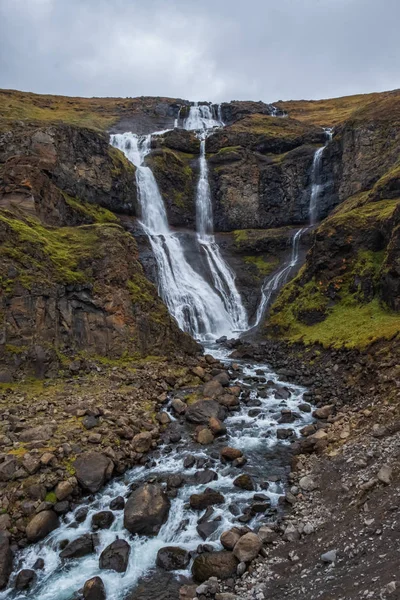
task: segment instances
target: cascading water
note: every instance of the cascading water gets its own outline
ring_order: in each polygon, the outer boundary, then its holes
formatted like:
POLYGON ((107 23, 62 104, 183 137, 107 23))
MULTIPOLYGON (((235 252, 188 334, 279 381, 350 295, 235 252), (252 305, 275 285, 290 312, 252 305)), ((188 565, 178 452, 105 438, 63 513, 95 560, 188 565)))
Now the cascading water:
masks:
POLYGON ((220 297, 208 283, 190 265, 186 259, 183 247, 178 235, 170 231, 165 207, 154 176, 150 168, 144 165, 144 160, 151 148, 151 136, 139 137, 131 133, 112 135, 111 143, 122 151, 136 167, 136 176, 141 213, 142 226, 149 239, 157 263, 159 288, 160 293, 170 312, 174 316, 182 330, 190 333, 198 339, 208 339, 231 334, 236 326, 226 309, 220 297))
POLYGON ((311 174, 311 190, 309 208, 309 223, 308 227, 302 228, 295 232, 292 239, 292 250, 290 260, 276 273, 264 283, 261 292, 261 298, 253 327, 257 327, 261 321, 274 293, 278 291, 287 281, 291 272, 298 262, 299 258, 299 248, 301 237, 306 230, 315 225, 318 215, 318 199, 323 186, 318 183, 318 179, 320 171, 323 151, 332 139, 333 134, 332 129, 328 128, 324 130, 327 137, 325 145, 317 149, 314 155, 311 174))
POLYGON ((321 168, 323 151, 332 139, 332 129, 325 129, 325 133, 327 137, 325 145, 317 149, 314 155, 311 173, 311 190, 309 208, 309 218, 311 226, 315 225, 318 219, 318 200, 324 185, 319 183, 319 179, 321 168))
POLYGON ((233 322, 235 332, 245 331, 248 327, 247 314, 235 283, 235 274, 223 258, 218 245, 213 234, 213 219, 211 195, 208 167, 206 156, 206 140, 209 133, 213 128, 223 125, 220 104, 217 111, 218 121, 213 118, 211 108, 207 105, 199 106, 196 102, 191 108, 184 126, 186 130, 195 130, 200 141, 199 178, 196 193, 196 221, 197 239, 204 252, 212 278, 214 288, 218 290, 225 307, 233 322))

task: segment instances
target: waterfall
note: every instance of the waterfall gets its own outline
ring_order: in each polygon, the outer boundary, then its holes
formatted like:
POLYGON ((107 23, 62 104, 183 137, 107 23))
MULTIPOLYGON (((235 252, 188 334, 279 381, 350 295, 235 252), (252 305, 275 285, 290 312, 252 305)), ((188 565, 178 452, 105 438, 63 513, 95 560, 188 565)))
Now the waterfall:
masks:
POLYGON ((165 206, 152 171, 143 163, 151 148, 151 135, 140 137, 132 133, 111 135, 111 143, 122 151, 136 167, 136 177, 141 214, 141 222, 143 229, 148 236, 157 264, 158 272, 159 292, 170 312, 182 330, 190 333, 198 339, 203 340, 231 334, 236 327, 236 323, 227 310, 220 296, 188 263, 178 234, 173 232, 169 228, 165 206))
POLYGON ((234 324, 235 331, 245 331, 248 327, 247 314, 235 283, 235 274, 223 258, 218 245, 213 234, 213 218, 208 166, 206 156, 206 140, 210 130, 222 124, 220 104, 217 113, 219 120, 215 120, 208 105, 199 106, 196 102, 191 108, 184 126, 186 130, 195 130, 200 141, 199 178, 196 193, 196 222, 197 238, 206 258, 211 275, 214 288, 218 291, 223 301, 224 305, 234 324))
MULTIPOLYGON (((332 139, 333 133, 331 128, 324 129, 327 138, 325 145, 317 149, 314 155, 311 174, 311 191, 309 207, 309 225, 296 231, 292 239, 292 250, 290 260, 274 275, 264 283, 261 292, 261 299, 257 311, 254 327, 259 325, 274 293, 280 289, 286 282, 293 268, 297 265, 299 258, 299 245, 303 232, 315 225, 318 215, 318 208, 317 204, 320 193, 323 186, 317 182, 320 170, 322 155, 325 148, 332 139)), ((271 115, 276 117, 276 114, 271 115)))
POLYGON ((273 294, 281 288, 286 282, 292 270, 297 264, 299 257, 299 244, 304 228, 301 228, 294 233, 292 240, 292 248, 290 260, 274 275, 264 283, 261 292, 261 299, 257 311, 254 327, 257 327, 260 323, 273 294))
POLYGON ((321 170, 322 157, 324 150, 332 139, 332 129, 327 128, 324 130, 327 138, 324 146, 318 148, 314 154, 311 172, 311 190, 309 208, 309 216, 310 226, 315 225, 318 219, 318 200, 321 192, 324 186, 319 181, 319 177, 321 170))

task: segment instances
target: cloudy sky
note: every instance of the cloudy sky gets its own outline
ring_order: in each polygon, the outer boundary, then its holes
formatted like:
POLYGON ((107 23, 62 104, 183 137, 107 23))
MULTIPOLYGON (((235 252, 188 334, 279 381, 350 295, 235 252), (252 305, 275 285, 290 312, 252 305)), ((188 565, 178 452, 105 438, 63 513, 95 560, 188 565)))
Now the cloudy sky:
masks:
POLYGON ((124 96, 157 95, 215 101, 242 99, 271 101, 282 99, 320 98, 400 88, 400 0, 0 0, 0 87, 45 93, 88 96, 124 96))

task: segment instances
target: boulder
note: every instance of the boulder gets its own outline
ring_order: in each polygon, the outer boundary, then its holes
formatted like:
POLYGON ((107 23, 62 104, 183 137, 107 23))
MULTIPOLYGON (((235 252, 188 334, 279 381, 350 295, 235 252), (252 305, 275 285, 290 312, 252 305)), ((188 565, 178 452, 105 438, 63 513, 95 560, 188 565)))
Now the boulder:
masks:
POLYGON ((211 444, 214 440, 214 436, 212 432, 209 428, 206 427, 197 432, 196 437, 196 441, 201 444, 203 445, 207 445, 211 444))
POLYGON ((225 425, 218 419, 214 417, 209 418, 208 426, 209 428, 215 436, 223 435, 226 433, 227 429, 225 425))
POLYGON ((76 477, 80 485, 86 490, 92 493, 99 491, 106 481, 110 480, 114 467, 114 465, 110 458, 101 453, 88 451, 83 453, 75 460, 74 465, 76 472, 76 477))
POLYGON ((225 500, 223 495, 221 493, 210 488, 207 488, 203 493, 197 494, 192 494, 189 500, 191 508, 195 510, 204 510, 208 507, 217 504, 223 504, 225 500))
POLYGON ((178 547, 170 546, 161 548, 158 552, 156 562, 157 566, 164 569, 168 571, 185 569, 188 565, 190 561, 190 556, 187 550, 178 547))
POLYGON ((68 543, 66 547, 62 550, 60 554, 60 558, 65 559, 77 558, 85 556, 94 552, 94 541, 92 535, 86 534, 68 543))
POLYGON ((195 581, 201 583, 207 580, 211 577, 216 577, 222 580, 232 577, 236 572, 238 561, 232 552, 224 550, 225 551, 209 552, 198 555, 195 559, 192 566, 192 574, 195 581))
POLYGON ((83 596, 84 600, 106 600, 106 593, 105 588, 103 582, 101 578, 96 576, 85 582, 83 589, 83 596))
POLYGON ((223 421, 225 417, 225 412, 222 406, 221 406, 216 402, 212 400, 201 400, 189 406, 186 412, 185 416, 187 421, 191 423, 198 424, 208 424, 209 419, 213 417, 223 421))
POLYGON ((125 506, 124 513, 124 525, 131 533, 135 534, 152 536, 158 534, 161 527, 167 519, 170 507, 170 501, 162 489, 158 484, 145 483, 132 492, 125 506))
POLYGON ((36 542, 42 539, 59 526, 59 519, 57 515, 54 511, 50 510, 46 510, 39 513, 32 518, 28 524, 26 528, 26 536, 29 542, 36 542))
POLYGON ((239 532, 236 528, 232 528, 232 529, 225 531, 221 534, 220 541, 223 547, 227 550, 233 550, 236 544, 239 540, 241 536, 239 532))
POLYGON ((19 434, 19 439, 23 442, 42 441, 44 442, 50 440, 54 432, 55 428, 54 426, 44 425, 33 428, 27 429, 23 431, 19 434))
POLYGON ((214 379, 205 384, 203 388, 203 393, 204 397, 209 398, 216 398, 222 394, 223 392, 223 388, 220 382, 214 379))
POLYGON ((133 437, 131 444, 134 451, 140 453, 145 453, 149 451, 152 445, 153 438, 151 432, 147 431, 138 434, 133 437))
POLYGON ((18 574, 15 581, 15 589, 20 590, 26 590, 30 588, 35 581, 37 577, 35 572, 31 569, 22 569, 18 574))
POLYGON ((214 471, 210 469, 204 469, 204 470, 196 472, 193 478, 194 483, 201 485, 209 483, 218 479, 218 474, 214 471))
POLYGON ((318 484, 312 479, 312 477, 307 475, 307 476, 302 477, 299 481, 299 486, 300 486, 302 490, 310 492, 313 491, 318 488, 318 484))
POLYGON ((74 485, 73 485, 72 481, 68 480, 60 482, 56 487, 55 490, 55 494, 58 500, 61 501, 65 500, 69 496, 73 493, 74 489, 74 485))
POLYGON ((101 511, 93 515, 91 523, 93 529, 106 529, 110 528, 112 524, 115 519, 113 512, 109 511, 101 511))
POLYGON ((13 555, 11 550, 8 536, 4 533, 0 531, 0 590, 6 587, 10 575, 12 571, 13 555))
POLYGON ((124 509, 125 504, 125 500, 122 496, 118 496, 111 501, 109 506, 111 510, 120 510, 124 509))
POLYGON ((331 415, 333 411, 334 405, 326 405, 313 411, 312 416, 319 419, 326 420, 331 415))
POLYGON ((265 544, 269 544, 277 540, 279 536, 277 532, 266 526, 262 526, 259 530, 257 534, 261 541, 265 544))
POLYGON ((120 573, 124 573, 127 569, 129 557, 131 549, 130 545, 125 540, 117 539, 104 549, 101 554, 99 560, 99 568, 104 569, 113 570, 120 573))
POLYGON ((172 399, 171 406, 175 413, 179 415, 185 413, 187 409, 187 405, 181 400, 178 398, 172 399))
POLYGON ((239 401, 238 397, 235 396, 227 393, 222 395, 218 397, 218 403, 223 406, 227 408, 231 408, 239 405, 239 401))
POLYGON ((220 524, 220 521, 213 520, 215 521, 203 521, 199 522, 196 528, 197 531, 200 536, 203 540, 205 540, 211 536, 218 528, 220 524))
POLYGON ((229 386, 230 380, 230 378, 227 372, 226 371, 222 371, 222 372, 218 374, 213 377, 213 381, 217 381, 218 382, 224 387, 225 387, 229 386))
POLYGON ((15 457, 7 457, 5 461, 0 464, 0 482, 4 482, 9 481, 13 479, 18 468, 18 463, 15 457))
POLYGON ((241 474, 233 481, 233 485, 236 487, 246 490, 251 491, 255 489, 254 483, 251 477, 247 474, 241 474))
POLYGON ((230 447, 224 447, 221 451, 220 455, 222 459, 232 462, 237 459, 243 456, 243 453, 238 449, 230 447))
POLYGON ((261 549, 262 545, 261 539, 254 533, 250 532, 240 537, 233 550, 233 553, 239 562, 244 562, 246 563, 251 561, 258 556, 261 549))

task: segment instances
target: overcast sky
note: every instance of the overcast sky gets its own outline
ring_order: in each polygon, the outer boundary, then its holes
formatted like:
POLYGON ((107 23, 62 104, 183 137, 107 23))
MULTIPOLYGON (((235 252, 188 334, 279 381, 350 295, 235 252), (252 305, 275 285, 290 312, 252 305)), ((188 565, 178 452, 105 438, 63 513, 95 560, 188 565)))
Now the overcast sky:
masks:
POLYGON ((272 101, 282 99, 320 98, 400 88, 400 0, 0 0, 0 87, 45 93, 88 96, 126 96, 155 95, 217 101, 240 99, 272 101))

